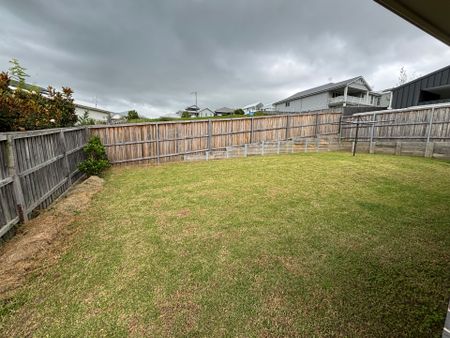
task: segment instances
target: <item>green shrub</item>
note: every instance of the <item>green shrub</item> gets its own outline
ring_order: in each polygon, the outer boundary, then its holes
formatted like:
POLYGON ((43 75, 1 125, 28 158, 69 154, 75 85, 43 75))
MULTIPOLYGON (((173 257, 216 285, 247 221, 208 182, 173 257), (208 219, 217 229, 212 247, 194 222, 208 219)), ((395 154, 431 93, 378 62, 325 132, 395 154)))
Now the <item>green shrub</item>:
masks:
POLYGON ((89 117, 89 115, 87 111, 85 111, 82 117, 78 117, 78 121, 79 125, 94 125, 96 124, 94 119, 89 117))
POLYGON ((110 166, 110 162, 107 158, 105 148, 98 136, 94 136, 90 138, 88 143, 84 146, 83 150, 87 158, 82 162, 78 165, 78 169, 89 176, 98 175, 104 170, 110 166))
POLYGON ((190 112, 186 111, 183 111, 181 117, 182 118, 190 118, 191 116, 190 112))
POLYGON ((11 62, 12 66, 9 70, 10 73, 4 72, 0 73, 0 132, 23 130, 33 130, 60 127, 68 127, 72 126, 77 122, 77 118, 72 96, 73 92, 70 88, 63 87, 61 92, 49 86, 44 96, 39 87, 26 84, 25 80, 27 76, 25 68, 21 66, 17 60, 13 59, 11 62), (17 88, 12 90, 11 85, 17 88))
POLYGON ((139 119, 139 116, 137 111, 135 110, 130 110, 129 112, 128 110, 127 120, 130 120, 139 119))
POLYGON ((237 109, 234 111, 234 115, 244 115, 244 111, 241 109, 237 109))

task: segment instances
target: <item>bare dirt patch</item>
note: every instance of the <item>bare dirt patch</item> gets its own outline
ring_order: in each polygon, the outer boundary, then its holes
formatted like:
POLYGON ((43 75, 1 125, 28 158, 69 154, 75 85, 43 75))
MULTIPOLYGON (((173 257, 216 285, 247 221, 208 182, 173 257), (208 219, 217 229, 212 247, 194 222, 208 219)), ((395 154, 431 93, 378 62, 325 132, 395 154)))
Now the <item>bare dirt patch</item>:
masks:
POLYGON ((0 289, 0 300, 10 297, 14 291, 23 283, 27 275, 31 273, 42 269, 56 261, 62 252, 62 246, 63 240, 71 233, 67 226, 76 220, 78 214, 89 206, 89 202, 96 193, 101 190, 104 180, 98 177, 92 176, 83 182, 71 188, 65 197, 56 202, 53 206, 43 212, 37 217, 19 228, 19 232, 10 240, 0 247, 0 274, 1 278, 0 289))

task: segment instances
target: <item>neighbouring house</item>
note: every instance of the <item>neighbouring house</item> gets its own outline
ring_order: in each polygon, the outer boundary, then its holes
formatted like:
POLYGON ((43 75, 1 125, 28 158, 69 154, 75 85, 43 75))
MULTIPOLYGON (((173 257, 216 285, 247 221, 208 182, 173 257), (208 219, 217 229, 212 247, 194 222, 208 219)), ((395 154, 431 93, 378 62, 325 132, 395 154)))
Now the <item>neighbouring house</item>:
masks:
POLYGON ((259 111, 261 111, 264 106, 263 103, 259 102, 255 102, 257 103, 253 103, 245 106, 241 109, 243 110, 245 114, 252 115, 256 112, 259 111))
POLYGON ((198 117, 199 115, 200 107, 199 107, 196 105, 192 105, 187 107, 183 110, 177 111, 176 114, 180 116, 178 117, 182 117, 182 116, 184 112, 188 112, 189 113, 191 117, 198 117))
POLYGON ((421 105, 443 103, 450 102, 450 65, 413 80, 397 87, 391 89, 392 93, 392 102, 391 107, 395 109, 421 105))
POLYGON ((275 111, 275 107, 271 104, 267 104, 262 107, 261 111, 266 112, 273 112, 275 111))
POLYGON ((198 111, 198 117, 210 117, 214 116, 214 112, 211 109, 207 108, 203 108, 198 111))
POLYGON ((355 106, 362 106, 379 108, 388 106, 389 102, 390 92, 374 92, 362 76, 358 76, 347 80, 335 83, 330 83, 299 92, 285 99, 278 101, 273 104, 276 112, 304 112, 338 107, 355 106))
POLYGON ((88 113, 89 118, 93 119, 97 122, 107 123, 111 121, 111 118, 114 113, 106 110, 95 107, 92 107, 77 103, 74 103, 75 107, 75 112, 78 117, 83 117, 85 113, 88 113))
POLYGON ((216 109, 214 112, 214 116, 222 116, 233 115, 235 110, 227 107, 221 107, 223 108, 216 109))

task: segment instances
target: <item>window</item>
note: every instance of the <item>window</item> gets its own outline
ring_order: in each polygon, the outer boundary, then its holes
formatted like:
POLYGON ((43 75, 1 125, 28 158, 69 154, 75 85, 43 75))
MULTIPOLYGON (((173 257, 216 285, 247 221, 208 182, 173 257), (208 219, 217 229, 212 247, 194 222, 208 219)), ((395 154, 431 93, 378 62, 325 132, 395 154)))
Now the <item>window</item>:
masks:
POLYGON ((285 106, 288 107, 290 106, 290 102, 288 100, 286 103, 285 101, 285 106))

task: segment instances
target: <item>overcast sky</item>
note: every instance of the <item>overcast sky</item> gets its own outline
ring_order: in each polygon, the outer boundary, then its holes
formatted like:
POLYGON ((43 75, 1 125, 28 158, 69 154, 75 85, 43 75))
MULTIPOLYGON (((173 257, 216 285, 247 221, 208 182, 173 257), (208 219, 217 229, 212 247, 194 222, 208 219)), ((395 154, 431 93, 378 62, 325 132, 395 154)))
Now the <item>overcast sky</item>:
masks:
POLYGON ((194 101, 193 91, 199 91, 199 106, 215 109, 222 106, 239 107, 259 100, 266 104, 286 97, 298 91, 326 83, 361 75, 378 91, 396 85, 400 68, 404 66, 409 74, 424 74, 450 64, 450 48, 370 0, 220 0, 81 1, 52 1, 0 0, 0 70, 8 70, 10 58, 18 58, 31 77, 30 82, 40 85, 69 86, 73 89, 77 100, 93 105, 96 99, 99 107, 119 112, 134 109, 145 116, 158 116, 182 109, 194 101))

